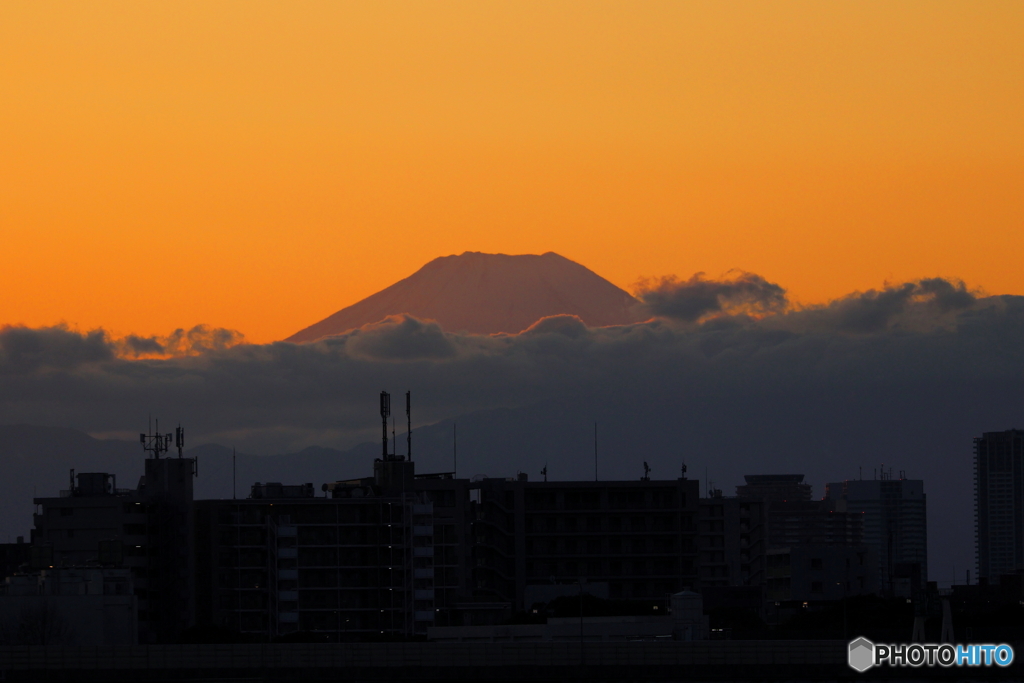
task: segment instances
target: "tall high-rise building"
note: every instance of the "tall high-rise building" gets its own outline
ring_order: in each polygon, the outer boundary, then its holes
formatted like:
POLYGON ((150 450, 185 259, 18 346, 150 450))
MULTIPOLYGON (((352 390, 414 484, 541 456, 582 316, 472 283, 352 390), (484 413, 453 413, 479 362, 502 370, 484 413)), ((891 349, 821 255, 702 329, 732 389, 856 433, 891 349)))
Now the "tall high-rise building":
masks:
POLYGON ((885 594, 909 595, 916 590, 923 588, 927 579, 927 545, 926 498, 923 488, 923 481, 906 479, 902 474, 896 480, 883 474, 884 478, 868 480, 851 480, 826 484, 826 498, 844 504, 847 512, 863 514, 863 543, 874 550, 878 560, 878 585, 885 594))
POLYGON ((978 577, 993 580, 1004 574, 1009 574, 1024 567, 1024 430, 1013 430, 999 432, 987 432, 974 440, 975 512, 976 538, 976 569, 978 577))

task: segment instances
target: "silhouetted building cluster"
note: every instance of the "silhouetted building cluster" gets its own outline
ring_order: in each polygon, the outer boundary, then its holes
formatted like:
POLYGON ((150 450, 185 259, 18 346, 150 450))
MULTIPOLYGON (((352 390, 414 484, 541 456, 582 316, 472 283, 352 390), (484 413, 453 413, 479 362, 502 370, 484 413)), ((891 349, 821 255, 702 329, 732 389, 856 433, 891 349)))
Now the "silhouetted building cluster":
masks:
MULTIPOLYGON (((928 581, 926 503, 923 482, 883 472, 880 477, 828 483, 820 500, 799 474, 748 475, 732 497, 712 488, 701 498, 699 482, 690 479, 617 481, 530 481, 525 474, 507 478, 457 478, 453 472, 418 474, 411 459, 387 451, 387 440, 371 476, 323 484, 255 483, 245 499, 192 500, 196 461, 182 457, 146 458, 144 474, 134 488, 121 488, 111 473, 74 473, 60 496, 37 498, 31 539, 0 546, 0 605, 8 621, 0 626, 7 639, 16 630, 53 643, 77 629, 79 642, 175 642, 187 630, 212 629, 248 640, 273 640, 310 632, 329 641, 426 638, 462 640, 470 633, 443 629, 541 623, 557 600, 591 598, 613 606, 642 605, 630 627, 608 627, 608 634, 676 632, 682 627, 644 621, 698 595, 705 611, 745 609, 772 624, 790 612, 870 594, 930 601, 937 591, 928 581)), ((975 481, 978 565, 975 585, 956 586, 956 610, 975 599, 995 604, 1020 594, 1024 569, 1024 430, 988 433, 975 440, 975 481)), ((529 638, 558 638, 559 630, 531 628, 529 638)), ((708 634, 699 620, 685 627, 690 638, 708 634)))
POLYGON ((746 475, 744 484, 737 487, 737 501, 757 501, 764 509, 766 551, 763 557, 765 596, 773 608, 767 611, 767 616, 777 618, 781 610, 817 602, 837 600, 850 596, 877 593, 879 588, 875 575, 875 551, 863 541, 862 515, 846 511, 845 506, 829 500, 812 500, 812 488, 799 473, 774 475, 746 475))
POLYGON ((765 606, 826 601, 892 588, 897 567, 909 558, 924 568, 924 499, 919 481, 893 480, 829 484, 827 498, 815 502, 801 475, 751 475, 732 498, 714 490, 703 499, 696 480, 580 481, 529 481, 525 473, 513 478, 458 479, 453 473, 419 474, 404 456, 387 455, 374 461, 374 476, 333 482, 316 491, 312 484, 256 483, 245 500, 192 500, 193 460, 151 457, 136 488, 118 488, 113 474, 73 472, 70 486, 56 498, 38 498, 30 552, 14 549, 37 572, 63 568, 128 569, 140 642, 171 642, 189 627, 214 628, 256 639, 275 639, 301 632, 317 633, 330 640, 426 637, 429 628, 493 625, 543 606, 536 597, 549 587, 600 593, 609 600, 642 603, 667 614, 672 594, 703 593, 706 605, 741 605, 764 616, 765 606), (920 501, 920 524, 907 527, 900 503, 903 488, 920 501), (885 493, 873 509, 861 484, 885 493), (890 531, 872 536, 863 530, 872 516, 871 527, 890 531))

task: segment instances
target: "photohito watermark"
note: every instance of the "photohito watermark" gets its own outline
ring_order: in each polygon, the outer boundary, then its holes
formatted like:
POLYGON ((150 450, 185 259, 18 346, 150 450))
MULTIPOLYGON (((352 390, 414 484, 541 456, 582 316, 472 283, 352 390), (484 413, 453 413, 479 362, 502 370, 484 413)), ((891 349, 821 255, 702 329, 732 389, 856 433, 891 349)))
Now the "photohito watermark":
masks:
POLYGON ((848 650, 848 662, 850 667, 859 672, 863 672, 874 666, 908 666, 912 667, 927 666, 990 666, 1007 667, 1013 662, 1014 652, 1011 646, 1004 644, 976 644, 964 645, 916 643, 908 644, 876 644, 862 637, 850 642, 848 650))

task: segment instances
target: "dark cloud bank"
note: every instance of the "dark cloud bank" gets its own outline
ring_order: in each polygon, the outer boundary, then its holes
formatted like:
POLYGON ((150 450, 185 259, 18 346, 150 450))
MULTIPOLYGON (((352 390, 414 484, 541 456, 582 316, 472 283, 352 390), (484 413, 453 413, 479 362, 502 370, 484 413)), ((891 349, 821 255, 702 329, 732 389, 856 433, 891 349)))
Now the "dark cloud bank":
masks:
MULTIPOLYGON (((601 478, 639 478, 645 459, 656 477, 676 477, 684 460, 691 476, 708 477, 729 494, 745 473, 804 472, 820 496, 827 481, 871 475, 880 464, 927 480, 932 578, 945 581, 973 565, 972 436, 1024 425, 1024 297, 979 297, 959 282, 930 279, 852 295, 825 306, 798 309, 788 303, 783 288, 748 273, 725 280, 661 280, 641 287, 637 295, 655 318, 643 324, 590 330, 571 315, 544 319, 519 335, 479 336, 449 334, 430 322, 402 316, 312 344, 239 345, 236 333, 204 329, 194 350, 184 333, 175 340, 111 340, 105 333, 7 327, 0 332, 0 424, 51 425, 126 437, 144 430, 148 414, 187 426, 192 444, 211 442, 257 454, 293 452, 313 444, 345 449, 380 438, 376 396, 382 389, 414 392, 415 454, 421 471, 451 469, 451 422, 458 419, 460 474, 513 475, 518 469, 535 475, 546 462, 554 478, 593 478, 593 422, 599 422, 598 467, 601 478), (158 352, 173 358, 137 359, 158 352)), ((369 473, 374 445, 344 454, 320 449, 313 460, 293 455, 294 477, 317 482, 369 473)), ((210 457, 198 487, 203 495, 230 496, 225 451, 206 449, 210 457)), ((58 451, 74 467, 73 445, 58 451)))

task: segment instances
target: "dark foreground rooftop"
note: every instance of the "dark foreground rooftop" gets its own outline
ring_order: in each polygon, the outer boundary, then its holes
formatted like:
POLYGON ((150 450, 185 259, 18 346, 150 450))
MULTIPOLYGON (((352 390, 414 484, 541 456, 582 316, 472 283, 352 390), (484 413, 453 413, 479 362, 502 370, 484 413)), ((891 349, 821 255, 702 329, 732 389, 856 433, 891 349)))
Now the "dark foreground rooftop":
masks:
POLYGON ((0 674, 4 681, 415 681, 541 682, 575 680, 600 681, 721 681, 960 680, 966 674, 973 680, 1020 680, 1023 667, 1017 661, 1010 668, 879 668, 860 675, 846 665, 846 641, 790 641, 625 642, 584 645, 581 653, 580 642, 544 643, 390 643, 183 645, 83 647, 0 647, 0 674))

